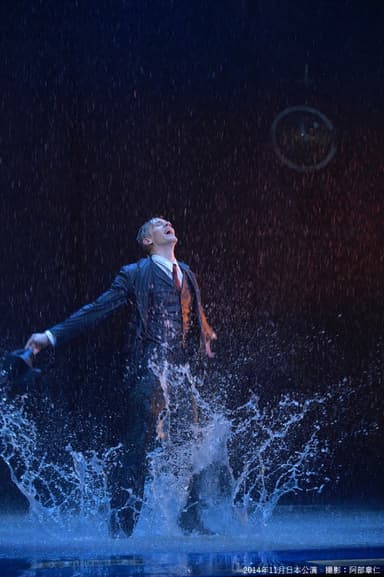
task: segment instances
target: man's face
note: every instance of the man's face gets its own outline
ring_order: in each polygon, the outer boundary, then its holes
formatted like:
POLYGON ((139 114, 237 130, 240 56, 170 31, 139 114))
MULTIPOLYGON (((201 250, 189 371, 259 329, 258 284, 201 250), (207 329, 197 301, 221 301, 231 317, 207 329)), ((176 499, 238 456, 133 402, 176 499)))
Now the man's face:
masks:
POLYGON ((152 220, 149 235, 144 240, 155 249, 158 246, 163 246, 169 244, 176 244, 177 238, 175 235, 175 231, 171 223, 163 218, 157 218, 152 220))

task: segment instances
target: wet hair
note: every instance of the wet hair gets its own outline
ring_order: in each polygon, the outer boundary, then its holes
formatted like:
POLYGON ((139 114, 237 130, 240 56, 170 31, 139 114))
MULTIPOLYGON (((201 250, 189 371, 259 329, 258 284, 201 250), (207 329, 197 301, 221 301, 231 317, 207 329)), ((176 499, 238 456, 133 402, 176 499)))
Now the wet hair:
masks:
POLYGON ((146 238, 150 236, 152 224, 158 219, 163 217, 158 216, 154 217, 153 217, 145 222, 139 229, 137 234, 136 239, 140 247, 145 253, 149 253, 151 249, 151 245, 145 245, 143 242, 144 238, 146 238))

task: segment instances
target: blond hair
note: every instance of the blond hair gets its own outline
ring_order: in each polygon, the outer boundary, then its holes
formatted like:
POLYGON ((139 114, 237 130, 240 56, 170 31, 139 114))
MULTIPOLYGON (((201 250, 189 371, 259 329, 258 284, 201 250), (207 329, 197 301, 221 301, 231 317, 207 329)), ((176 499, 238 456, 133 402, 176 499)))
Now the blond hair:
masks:
POLYGON ((152 217, 152 218, 146 221, 139 229, 136 238, 136 240, 141 248, 145 253, 149 253, 151 249, 151 245, 147 245, 143 243, 144 238, 148 238, 150 235, 152 226, 157 219, 162 217, 152 217))

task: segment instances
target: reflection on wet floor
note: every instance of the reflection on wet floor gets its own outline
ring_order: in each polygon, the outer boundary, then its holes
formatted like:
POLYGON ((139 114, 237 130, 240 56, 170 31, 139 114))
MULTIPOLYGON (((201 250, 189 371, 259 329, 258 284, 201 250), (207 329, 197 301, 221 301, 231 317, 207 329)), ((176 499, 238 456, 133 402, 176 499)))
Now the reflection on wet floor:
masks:
POLYGON ((94 538, 73 534, 62 535, 46 532, 36 532, 25 517, 3 519, 0 525, 0 575, 10 577, 116 577, 122 576, 181 577, 193 575, 201 577, 225 577, 249 574, 329 574, 332 567, 332 573, 357 574, 379 574, 384 572, 384 511, 341 508, 286 507, 280 506, 276 510, 270 522, 241 536, 203 536, 148 537, 136 535, 129 539, 94 538))

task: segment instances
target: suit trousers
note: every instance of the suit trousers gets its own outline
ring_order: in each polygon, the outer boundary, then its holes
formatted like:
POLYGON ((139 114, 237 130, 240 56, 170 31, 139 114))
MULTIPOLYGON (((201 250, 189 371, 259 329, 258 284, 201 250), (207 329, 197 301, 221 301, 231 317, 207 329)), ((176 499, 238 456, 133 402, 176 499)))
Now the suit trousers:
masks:
MULTIPOLYGON (((126 416, 126 427, 121 431, 122 455, 110 472, 108 482, 111 499, 111 509, 110 530, 113 537, 122 532, 129 536, 132 532, 141 510, 145 482, 150 476, 148 455, 157 447, 166 447, 166 450, 171 451, 192 440, 198 419, 197 403, 191 385, 188 381, 188 356, 179 345, 170 350, 157 343, 149 343, 144 349, 143 356, 138 366, 134 385, 130 391, 124 409, 126 416)), ((191 494, 197 492, 192 488, 191 494)))

